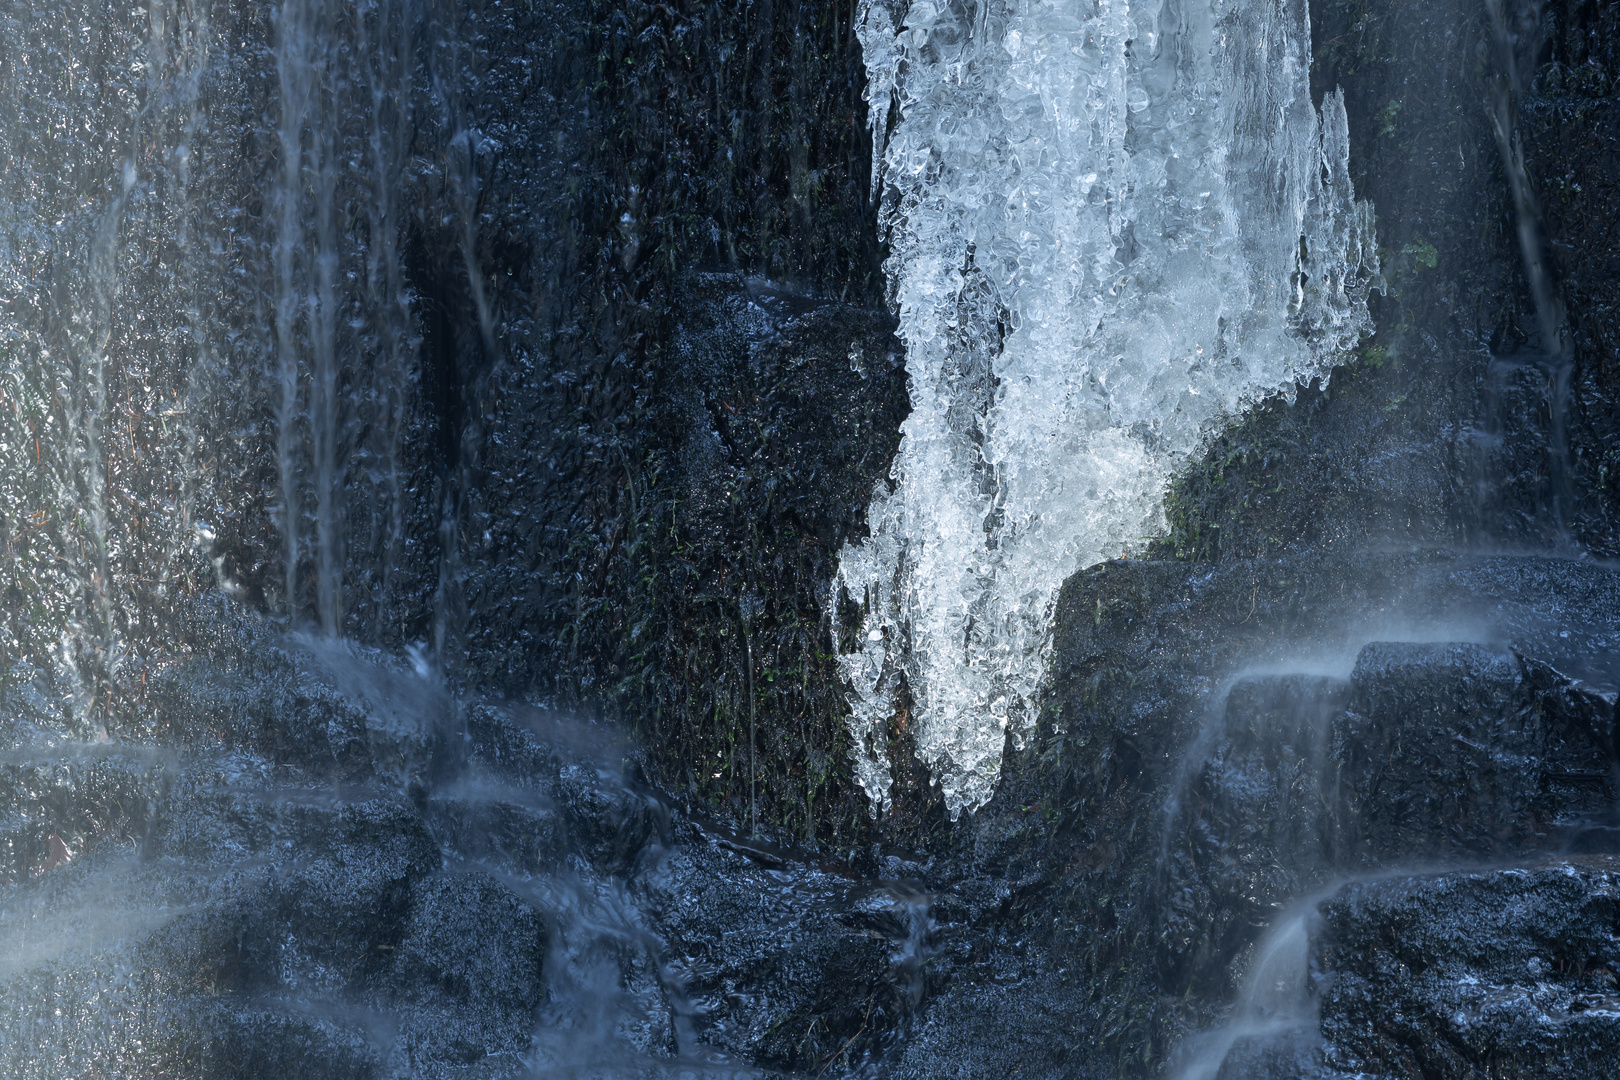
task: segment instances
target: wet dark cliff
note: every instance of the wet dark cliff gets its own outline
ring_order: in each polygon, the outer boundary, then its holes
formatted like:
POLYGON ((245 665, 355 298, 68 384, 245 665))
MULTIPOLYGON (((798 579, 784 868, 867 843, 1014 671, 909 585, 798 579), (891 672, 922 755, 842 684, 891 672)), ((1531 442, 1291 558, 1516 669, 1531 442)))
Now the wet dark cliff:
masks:
MULTIPOLYGON (((474 109, 492 143, 478 236, 502 271, 494 297, 504 315, 498 359, 481 369, 464 344, 452 350, 461 395, 478 398, 476 434, 466 431, 465 568, 453 664, 468 684, 610 714, 642 731, 666 787, 739 819, 748 814, 807 842, 861 833, 863 812, 850 791, 825 612, 832 554, 859 528, 869 486, 886 472, 906 405, 902 360, 883 306, 860 57, 846 10, 806 5, 627 5, 482 11, 477 31, 490 52, 474 109)), ((429 256, 422 272, 457 276, 429 256)))
POLYGON ((321 83, 336 135, 284 130, 285 9, 252 4, 137 12, 11 5, 0 66, 11 201, 42 208, 4 302, 18 338, 68 354, 74 375, 52 383, 6 339, 5 614, 4 901, 30 946, 0 963, 0 1058, 26 1076, 751 1075, 942 1077, 1600 1077, 1620 1051, 1617 728, 1620 508, 1620 6, 1595 0, 1504 5, 1322 0, 1312 6, 1315 91, 1345 90, 1356 192, 1376 206, 1383 273, 1372 334, 1328 379, 1240 420, 1190 463, 1167 500, 1171 531, 1143 557, 1089 568, 1064 586, 1042 719, 987 806, 953 824, 908 744, 904 708, 890 723, 894 805, 875 816, 852 777, 833 568, 888 470, 909 405, 903 355, 886 302, 855 9, 808 3, 379 4, 321 25, 348 75, 321 83), (358 299, 330 324, 334 369, 294 368, 295 419, 278 402, 278 348, 320 353, 320 305, 276 325, 277 304, 322 282, 325 253, 358 299), (133 266, 108 290, 90 215, 111 198, 133 266), (170 42, 153 66, 207 72, 189 91, 157 93, 127 64, 148 39, 170 42), (327 189, 281 180, 288 153, 369 163, 327 189), (70 115, 109 132, 57 177, 23 167, 71 142, 70 115), (104 476, 75 463, 100 429, 113 432, 104 476), (341 445, 322 449, 318 403, 330 400, 341 445), (125 146, 139 149, 140 179, 118 191, 125 146), (292 244, 277 206, 313 216, 292 244), (89 70, 24 61, 79 50, 89 70), (184 455, 163 440, 192 416, 184 455), (362 179, 385 171, 386 208, 362 179))
POLYGON ((1499 28, 1487 5, 1312 4, 1317 90, 1345 89, 1355 185, 1376 207, 1385 288, 1371 302, 1378 329, 1326 383, 1262 408, 1215 440, 1170 494, 1171 531, 1146 562, 1110 563, 1079 574, 1064 589, 1044 732, 960 839, 971 891, 994 882, 1000 906, 942 921, 941 996, 903 1058, 911 1076, 967 1059, 959 1074, 1196 1076, 1600 1076, 1615 1043, 1614 808, 1616 796, 1614 609, 1616 355, 1615 156, 1620 144, 1613 4, 1507 5, 1499 28), (1292 1004, 1269 1002, 1259 985, 1281 950, 1276 927, 1303 917, 1292 1004), (1097 1044, 1019 1038, 978 1056, 993 1031, 1046 1030, 1071 1022, 1097 1044), (1538 319, 1531 255, 1551 285, 1561 321, 1552 344, 1538 319), (1508 171, 1521 160, 1532 199, 1517 205, 1508 171), (1525 245, 1519 214, 1529 209, 1538 243, 1525 245))

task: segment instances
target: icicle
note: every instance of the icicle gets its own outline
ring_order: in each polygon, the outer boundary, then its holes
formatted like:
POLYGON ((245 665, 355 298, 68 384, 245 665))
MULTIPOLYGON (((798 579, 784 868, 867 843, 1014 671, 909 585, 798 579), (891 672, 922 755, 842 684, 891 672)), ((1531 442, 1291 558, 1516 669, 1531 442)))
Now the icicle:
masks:
POLYGON ((868 3, 860 35, 866 54, 891 256, 886 269, 908 356, 913 408, 893 470, 894 488, 878 484, 869 513, 871 538, 843 550, 838 577, 851 596, 869 598, 859 651, 845 658, 860 781, 880 808, 890 787, 880 743, 902 674, 913 698, 917 747, 942 785, 952 815, 980 806, 992 795, 1005 740, 1026 735, 1048 647, 1050 610, 1065 577, 1163 531, 1162 501, 1170 476, 1217 428, 1257 400, 1324 372, 1369 326, 1364 294, 1372 273, 1371 213, 1349 190, 1342 100, 1328 99, 1325 126, 1309 98, 1310 29, 1304 0, 1093 2, 915 0, 898 28, 887 5, 868 3), (883 146, 891 93, 900 115, 883 146))

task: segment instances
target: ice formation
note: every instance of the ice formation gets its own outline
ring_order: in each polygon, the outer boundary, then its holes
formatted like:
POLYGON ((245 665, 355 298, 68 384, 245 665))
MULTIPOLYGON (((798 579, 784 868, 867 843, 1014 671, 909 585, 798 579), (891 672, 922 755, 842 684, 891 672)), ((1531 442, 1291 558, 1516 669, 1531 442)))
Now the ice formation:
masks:
POLYGON ((1005 740, 1029 732, 1057 589, 1074 570, 1120 554, 1162 529, 1165 486, 1179 464, 1250 403, 1318 375, 1370 328, 1364 293, 1376 271, 1370 206, 1355 202, 1348 174, 1348 131, 1342 96, 1330 92, 1318 112, 1309 94, 1309 14, 1302 0, 915 0, 903 12, 885 0, 866 0, 860 20, 890 257, 886 271, 907 354, 912 408, 889 482, 877 485, 869 512, 870 538, 842 551, 838 582, 865 613, 857 651, 842 658, 852 693, 857 772, 875 807, 885 805, 890 785, 884 741, 902 678, 911 698, 910 729, 954 816, 983 804, 993 792, 1005 740))

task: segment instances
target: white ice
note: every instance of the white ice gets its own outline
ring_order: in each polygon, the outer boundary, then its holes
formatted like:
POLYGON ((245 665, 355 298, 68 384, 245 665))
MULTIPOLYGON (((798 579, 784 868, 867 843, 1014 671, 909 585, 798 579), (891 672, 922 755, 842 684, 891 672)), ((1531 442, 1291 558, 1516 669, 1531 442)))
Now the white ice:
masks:
POLYGON ((1377 272, 1370 206, 1355 201, 1348 174, 1348 131, 1342 96, 1330 92, 1318 111, 1309 92, 1310 35, 1305 0, 913 0, 864 0, 860 20, 890 257, 885 270, 907 355, 912 407, 889 483, 877 484, 869 513, 871 537, 842 551, 838 581, 865 610, 858 651, 843 658, 852 693, 857 772, 876 809, 885 805, 890 785, 883 742, 902 677, 914 700, 911 721, 918 751, 942 785, 952 815, 981 806, 993 793, 1005 741, 1030 732, 1058 587, 1075 570, 1124 553, 1164 529, 1163 496, 1175 470, 1253 402, 1322 374, 1370 328, 1364 294, 1377 272))

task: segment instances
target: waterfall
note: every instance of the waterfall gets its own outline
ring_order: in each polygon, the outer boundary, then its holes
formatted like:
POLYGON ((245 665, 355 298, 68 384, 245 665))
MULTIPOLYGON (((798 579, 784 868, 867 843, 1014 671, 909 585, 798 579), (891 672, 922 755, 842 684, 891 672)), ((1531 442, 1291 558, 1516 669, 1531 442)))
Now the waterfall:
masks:
POLYGON ((410 437, 445 423, 420 388, 424 277, 435 317, 468 293, 485 353, 492 351, 497 317, 478 266, 476 222, 482 145, 461 99, 478 60, 459 39, 459 7, 415 0, 378 0, 354 6, 295 0, 266 9, 258 24, 233 11, 156 0, 142 7, 82 20, 15 14, 0 23, 0 196, 0 543, 13 587, 0 611, 0 682, 46 680, 88 731, 106 727, 112 700, 128 705, 144 677, 128 664, 183 597, 223 591, 332 636, 442 641, 431 598, 454 590, 460 505, 451 495, 465 479, 410 437), (427 252, 456 250, 460 263, 441 268, 427 252), (442 547, 405 541, 428 530, 442 547))
POLYGON ((1371 207, 1352 196, 1344 99, 1334 91, 1316 109, 1309 94, 1310 25, 1304 0, 1088 0, 915 0, 902 15, 884 0, 868 0, 861 14, 883 222, 892 249, 885 271, 907 356, 912 409, 889 481, 876 486, 869 512, 870 537, 842 551, 837 582, 865 612, 857 651, 843 658, 852 693, 857 774, 876 808, 886 802, 885 730, 904 686, 917 751, 934 772, 953 816, 982 805, 993 792, 1004 744, 1031 731, 1052 606, 1063 580, 1078 569, 1127 552, 1163 529, 1162 499, 1177 467, 1252 403, 1322 375, 1371 328, 1365 293, 1377 274, 1371 207))
POLYGON ((351 528, 356 538, 375 538, 358 561, 381 583, 377 591, 385 604, 402 531, 400 452, 403 395, 417 377, 417 338, 402 268, 403 221, 399 193, 408 176, 412 125, 411 54, 418 11, 384 2, 355 11, 314 0, 290 0, 275 11, 275 63, 279 86, 278 167, 272 192, 276 425, 284 609, 296 617, 307 606, 305 576, 312 578, 315 621, 329 636, 341 634, 345 619, 344 571, 351 528))

